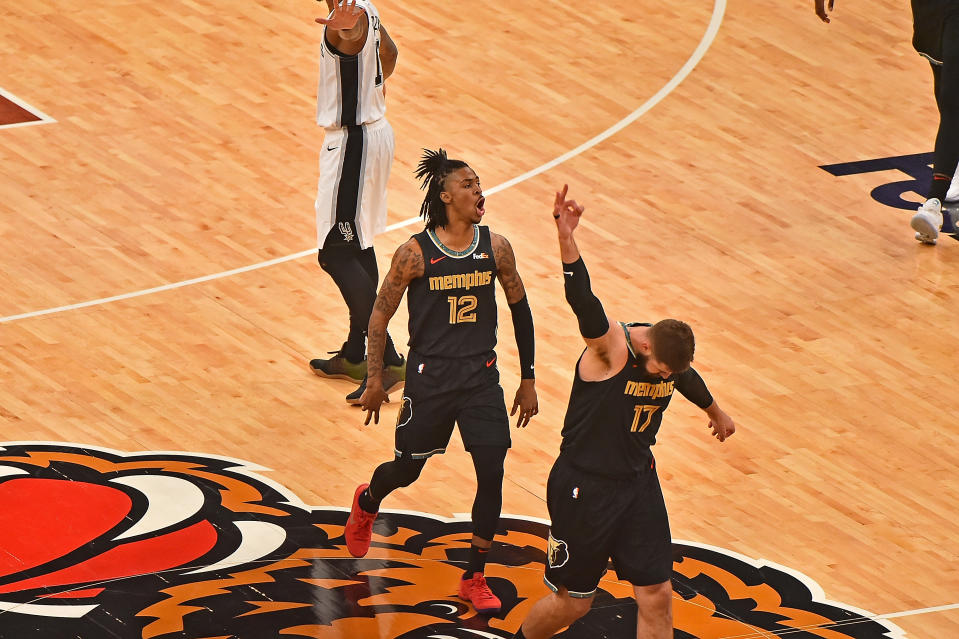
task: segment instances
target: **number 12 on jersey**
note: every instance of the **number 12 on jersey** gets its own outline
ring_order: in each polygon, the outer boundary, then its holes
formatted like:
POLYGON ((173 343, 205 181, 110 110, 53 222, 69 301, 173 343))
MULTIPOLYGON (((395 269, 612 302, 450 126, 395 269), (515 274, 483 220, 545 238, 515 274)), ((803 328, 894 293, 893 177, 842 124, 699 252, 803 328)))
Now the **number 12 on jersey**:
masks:
POLYGON ((449 323, 453 324, 473 322, 477 321, 475 312, 472 312, 477 308, 478 301, 477 297, 472 295, 466 295, 458 297, 449 295, 448 300, 450 307, 449 323))

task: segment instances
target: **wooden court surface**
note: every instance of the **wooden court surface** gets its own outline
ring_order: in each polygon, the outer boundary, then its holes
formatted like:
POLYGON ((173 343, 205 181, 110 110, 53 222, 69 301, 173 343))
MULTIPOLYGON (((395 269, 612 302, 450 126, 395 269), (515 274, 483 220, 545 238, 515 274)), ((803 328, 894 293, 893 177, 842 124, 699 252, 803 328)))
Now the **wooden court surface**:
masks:
MULTIPOLYGON (((539 0, 447 3, 380 0, 376 5, 401 54, 386 97, 397 144, 390 186, 390 225, 415 217, 422 196, 411 176, 421 148, 444 147, 473 166, 489 192, 486 223, 511 241, 536 320, 539 417, 515 436, 506 467, 503 513, 545 518, 545 478, 556 453, 572 372, 582 342, 565 301, 550 209, 553 192, 564 183, 587 210, 577 238, 605 309, 622 320, 685 319, 697 333, 696 365, 739 430, 723 445, 710 439, 702 413, 681 399, 674 401, 655 448, 674 536, 787 566, 819 582, 828 598, 890 619, 913 638, 958 637, 959 422, 954 400, 959 348, 959 242, 946 234, 934 248, 913 241, 908 212, 875 201, 872 188, 912 178, 894 169, 836 177, 819 166, 931 152, 937 120, 929 65, 912 50, 909 8, 890 0, 839 4, 831 25, 821 24, 809 3, 758 1, 584 4, 539 0), (619 123, 654 98, 658 102, 625 128, 518 184, 507 182, 560 157, 619 123), (703 42, 709 48, 680 84, 658 99, 703 42)), ((313 377, 306 362, 338 347, 346 332, 346 310, 332 282, 309 256, 169 290, 45 315, 34 312, 140 291, 294 255, 315 247, 313 202, 322 132, 314 123, 319 6, 314 3, 133 3, 105 0, 80 5, 26 0, 0 9, 0 86, 54 118, 55 123, 0 130, 0 441, 74 442, 124 451, 189 451, 245 459, 273 470, 265 474, 312 505, 348 506, 354 487, 392 454, 392 423, 398 402, 385 407, 379 426, 362 427, 362 414, 342 401, 353 385, 313 377)), ((430 461, 419 482, 390 496, 384 507, 447 515, 469 512, 474 490, 473 470, 456 435, 448 453, 430 461)), ((505 300, 501 295, 499 362, 508 401, 516 390, 518 362, 505 300)), ((422 227, 414 221, 376 238, 381 274, 396 246, 422 227)), ((398 344, 407 340, 405 303, 389 326, 398 344)))

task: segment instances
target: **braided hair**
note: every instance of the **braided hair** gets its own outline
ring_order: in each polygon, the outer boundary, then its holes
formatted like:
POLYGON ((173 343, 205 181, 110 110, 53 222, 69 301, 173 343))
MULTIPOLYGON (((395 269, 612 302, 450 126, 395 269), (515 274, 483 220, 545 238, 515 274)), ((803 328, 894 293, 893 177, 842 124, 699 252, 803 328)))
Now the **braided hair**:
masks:
POLYGON ((422 180, 421 189, 426 189, 426 195, 420 209, 420 214, 425 220, 427 229, 433 230, 438 226, 442 227, 448 224, 448 219, 445 204, 440 197, 440 193, 444 191, 445 179, 452 173, 469 165, 458 159, 449 159, 444 149, 440 148, 436 151, 423 149, 424 153, 415 172, 415 178, 422 180))

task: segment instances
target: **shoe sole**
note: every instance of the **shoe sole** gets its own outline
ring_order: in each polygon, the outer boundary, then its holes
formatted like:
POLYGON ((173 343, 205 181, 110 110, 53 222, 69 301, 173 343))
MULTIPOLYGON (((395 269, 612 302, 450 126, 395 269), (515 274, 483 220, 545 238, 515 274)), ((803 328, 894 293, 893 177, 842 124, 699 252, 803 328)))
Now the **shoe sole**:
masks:
POLYGON ((925 244, 936 244, 939 231, 922 216, 916 215, 911 218, 910 224, 911 228, 916 231, 916 239, 925 244))
POLYGON ((354 381, 358 383, 363 381, 363 377, 355 378, 345 373, 329 374, 326 373, 320 369, 315 368, 311 365, 309 365, 310 370, 317 376, 328 379, 342 379, 354 381))
POLYGON ((458 595, 458 598, 466 603, 471 604, 478 613, 483 614, 488 614, 490 615, 498 613, 502 608, 502 606, 494 608, 477 608, 472 602, 469 598, 463 597, 462 595, 458 595))

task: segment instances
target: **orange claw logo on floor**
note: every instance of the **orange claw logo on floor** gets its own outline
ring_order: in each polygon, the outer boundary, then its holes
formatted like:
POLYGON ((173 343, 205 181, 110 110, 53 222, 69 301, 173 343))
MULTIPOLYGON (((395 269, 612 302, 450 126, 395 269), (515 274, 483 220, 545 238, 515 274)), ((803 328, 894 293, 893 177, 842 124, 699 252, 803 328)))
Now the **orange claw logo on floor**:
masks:
MULTIPOLYGON (((180 453, 127 453, 69 444, 8 444, 0 447, 0 636, 12 639, 235 639, 344 638, 356 639, 511 638, 534 602, 548 592, 542 580, 548 545, 548 527, 542 521, 504 516, 485 575, 504 606, 494 618, 481 615, 456 596, 472 534, 470 521, 413 513, 382 513, 374 526, 372 548, 362 560, 348 555, 342 535, 348 509, 308 507, 283 487, 256 473, 265 470, 240 460, 180 453)), ((897 627, 826 599, 815 583, 795 573, 714 548, 674 542, 675 637, 688 638, 783 635, 825 639, 902 637, 897 627)), ((605 575, 591 612, 562 635, 567 639, 634 636, 635 611, 630 585, 605 575)))

